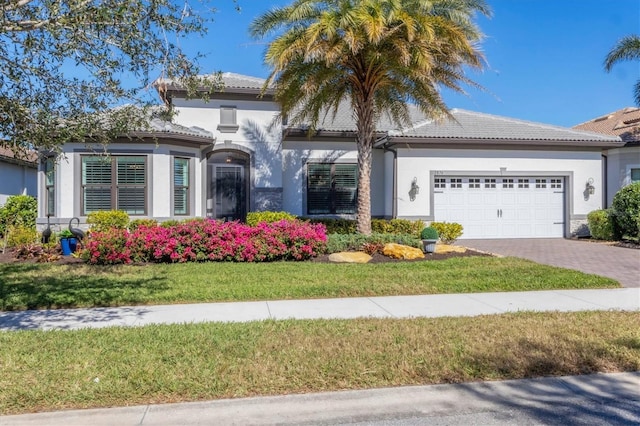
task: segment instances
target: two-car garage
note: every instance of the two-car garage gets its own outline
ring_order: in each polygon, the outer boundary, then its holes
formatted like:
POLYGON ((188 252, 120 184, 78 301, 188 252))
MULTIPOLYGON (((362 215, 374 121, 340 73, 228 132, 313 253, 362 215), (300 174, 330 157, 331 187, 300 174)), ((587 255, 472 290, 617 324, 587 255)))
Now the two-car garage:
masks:
POLYGON ((464 227, 464 238, 542 238, 563 237, 565 226, 565 185, 563 176, 436 176, 433 180, 433 192, 434 220, 461 223, 464 227))

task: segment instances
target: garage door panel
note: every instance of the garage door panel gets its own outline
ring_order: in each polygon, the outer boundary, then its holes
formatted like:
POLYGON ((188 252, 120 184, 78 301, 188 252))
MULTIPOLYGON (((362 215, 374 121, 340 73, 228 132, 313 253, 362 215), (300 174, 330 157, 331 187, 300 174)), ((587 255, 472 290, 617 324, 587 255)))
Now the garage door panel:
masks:
POLYGON ((496 178, 490 177, 456 178, 446 177, 440 180, 446 182, 445 187, 438 187, 434 199, 434 215, 436 221, 458 222, 464 226, 463 238, 525 238, 562 237, 564 233, 564 178, 535 177, 516 177, 496 178))

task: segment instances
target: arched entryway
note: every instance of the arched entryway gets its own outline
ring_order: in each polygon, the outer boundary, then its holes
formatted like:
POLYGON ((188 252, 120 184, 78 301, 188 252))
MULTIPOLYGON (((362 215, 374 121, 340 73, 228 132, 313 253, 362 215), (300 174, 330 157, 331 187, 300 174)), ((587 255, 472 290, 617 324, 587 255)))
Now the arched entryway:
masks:
POLYGON ((207 164, 207 217, 230 221, 235 220, 245 221, 247 212, 249 192, 250 172, 250 154, 237 150, 220 150, 210 154, 207 164))

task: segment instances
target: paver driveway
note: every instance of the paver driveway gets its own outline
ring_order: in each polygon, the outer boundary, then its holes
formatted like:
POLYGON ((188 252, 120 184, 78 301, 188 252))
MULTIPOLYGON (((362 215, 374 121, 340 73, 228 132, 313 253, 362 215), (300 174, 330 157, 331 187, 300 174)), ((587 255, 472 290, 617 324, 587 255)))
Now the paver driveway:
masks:
POLYGON ((459 240, 456 244, 500 255, 518 257, 528 259, 539 263, 567 268, 617 279, 624 287, 640 287, 640 250, 613 246, 597 242, 563 239, 517 239, 483 240, 459 240))

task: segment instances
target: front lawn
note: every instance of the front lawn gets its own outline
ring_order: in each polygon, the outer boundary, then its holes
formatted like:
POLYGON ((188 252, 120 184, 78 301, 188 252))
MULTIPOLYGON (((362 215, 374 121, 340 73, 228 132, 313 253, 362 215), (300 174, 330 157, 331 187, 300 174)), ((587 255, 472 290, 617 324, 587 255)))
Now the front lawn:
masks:
POLYGON ((153 264, 137 266, 104 266, 13 263, 0 264, 0 310, 7 310, 186 303, 232 301, 403 295, 503 291, 521 291, 561 289, 606 288, 620 287, 618 283, 611 279, 544 265, 516 258, 464 257, 437 261, 402 262, 354 265, 307 262, 237 263, 224 262, 175 264, 153 264))
POLYGON ((0 334, 0 414, 79 408, 117 406, 212 399, 424 384, 494 380, 640 370, 640 314, 617 312, 581 312, 577 313, 520 313, 469 318, 324 320, 318 321, 274 321, 222 324, 161 325, 136 328, 87 329, 76 331, 25 331, 0 334))

